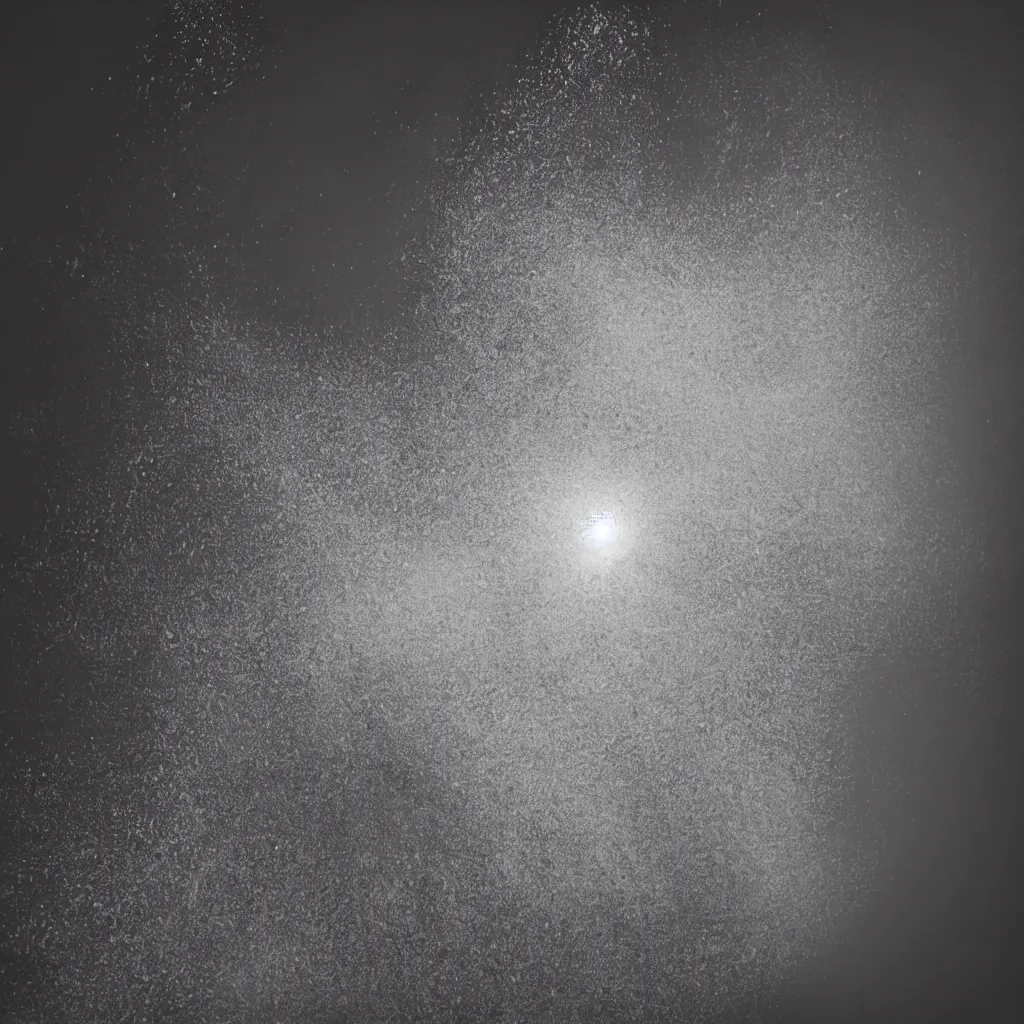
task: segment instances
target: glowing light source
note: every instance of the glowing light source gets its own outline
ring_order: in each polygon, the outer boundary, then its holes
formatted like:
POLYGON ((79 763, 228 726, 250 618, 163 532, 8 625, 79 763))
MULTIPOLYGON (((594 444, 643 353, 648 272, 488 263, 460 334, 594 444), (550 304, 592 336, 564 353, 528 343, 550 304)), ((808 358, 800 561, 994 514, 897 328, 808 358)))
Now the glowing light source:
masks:
POLYGON ((618 535, 618 526, 614 517, 610 514, 602 513, 592 515, 585 534, 585 538, 589 546, 596 548, 606 548, 615 543, 618 535))

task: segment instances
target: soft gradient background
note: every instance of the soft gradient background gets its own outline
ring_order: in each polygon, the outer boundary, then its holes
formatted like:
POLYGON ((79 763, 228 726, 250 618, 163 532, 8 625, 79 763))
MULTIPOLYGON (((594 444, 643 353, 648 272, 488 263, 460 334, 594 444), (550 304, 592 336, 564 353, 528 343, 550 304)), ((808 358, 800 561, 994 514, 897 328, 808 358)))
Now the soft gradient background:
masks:
POLYGON ((8 501, 2 503, 5 649, 2 1021, 769 1020, 1001 1020, 1017 962, 1019 509, 1017 484, 1020 122, 1009 12, 990 5, 743 5, 726 1, 639 9, 518 5, 367 7, 312 3, 33 6, 12 23, 5 42, 4 367, 8 501), (621 531, 613 552, 586 552, 578 535, 594 510, 614 513, 621 531))

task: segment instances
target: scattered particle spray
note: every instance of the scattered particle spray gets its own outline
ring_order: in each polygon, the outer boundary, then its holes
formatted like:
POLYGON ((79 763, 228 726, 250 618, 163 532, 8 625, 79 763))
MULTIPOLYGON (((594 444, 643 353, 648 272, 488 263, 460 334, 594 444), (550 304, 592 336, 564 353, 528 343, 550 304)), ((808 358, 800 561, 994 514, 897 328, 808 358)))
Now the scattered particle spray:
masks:
POLYGON ((844 84, 822 53, 800 39, 696 41, 673 53, 659 16, 592 9, 551 22, 481 119, 454 140, 430 183, 430 222, 393 257, 407 269, 407 293, 389 321, 367 325, 360 353, 331 322, 290 328, 203 291, 212 278, 192 249, 167 250, 201 286, 184 295, 154 286, 123 253, 95 272, 94 289, 120 335, 144 338, 152 360, 109 441, 109 461, 82 508, 110 503, 108 566, 76 628, 97 673, 134 672, 153 753, 139 774, 117 772, 81 825, 102 819, 105 839, 67 839, 52 855, 68 885, 107 886, 65 917, 53 957, 68 992, 89 981, 108 1021, 138 1005, 143 989, 171 1005, 199 989, 213 993, 192 1019, 262 1020, 283 1004, 290 1019, 382 1019, 391 1012, 503 1012, 539 1020, 585 1020, 639 1006, 709 1015, 758 991, 828 944, 837 924, 869 894, 878 869, 871 841, 849 839, 850 765, 843 724, 871 660, 929 622, 962 571, 932 486, 947 468, 929 423, 941 395, 944 326, 955 294, 943 243, 900 214, 900 149, 867 96, 844 84), (94 944, 88 923, 114 906, 132 943, 94 944))

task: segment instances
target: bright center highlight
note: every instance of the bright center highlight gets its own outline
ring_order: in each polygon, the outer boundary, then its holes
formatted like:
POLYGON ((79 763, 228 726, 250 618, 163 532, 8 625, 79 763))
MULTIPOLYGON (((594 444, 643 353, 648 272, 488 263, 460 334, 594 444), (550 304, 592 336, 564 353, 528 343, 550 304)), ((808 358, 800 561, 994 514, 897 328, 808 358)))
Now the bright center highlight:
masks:
POLYGON ((619 531, 614 517, 606 514, 592 516, 586 535, 587 540, 591 546, 599 548, 609 547, 615 540, 619 531))

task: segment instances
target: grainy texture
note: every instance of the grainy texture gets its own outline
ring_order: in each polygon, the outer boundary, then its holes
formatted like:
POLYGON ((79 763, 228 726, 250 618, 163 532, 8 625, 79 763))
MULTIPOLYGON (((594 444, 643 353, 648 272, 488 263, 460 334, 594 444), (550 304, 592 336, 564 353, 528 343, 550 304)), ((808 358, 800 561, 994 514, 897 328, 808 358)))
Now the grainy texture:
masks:
MULTIPOLYGON (((421 69, 391 121, 376 121, 372 72, 328 55, 374 33, 352 13, 319 42, 313 84, 272 31, 277 8, 169 3, 140 53, 117 193, 79 237, 61 236, 44 253, 75 311, 107 336, 94 429, 62 447, 46 512, 18 549, 10 605, 31 628, 11 692, 21 735, 33 707, 51 738, 5 769, 4 802, 19 848, 6 886, 13 898, 3 1021, 683 1020, 762 1019, 764 1000, 876 911, 907 837, 870 804, 902 777, 892 765, 864 763, 864 729, 887 669, 942 644, 952 618, 981 588, 986 536, 947 424, 958 397, 964 305, 974 292, 962 241, 940 214, 943 183, 922 184, 939 139, 809 33, 749 29, 673 34, 668 14, 589 8, 544 19, 474 108, 430 100, 467 87, 421 69), (317 122, 363 140, 371 154, 313 158, 317 122), (612 516, 617 535, 604 547, 582 536, 593 515, 612 516), (300 206, 308 233, 287 241, 300 206)), ((979 640, 955 641, 968 689, 979 640)), ((407 14, 434 46, 447 31, 407 14)))

